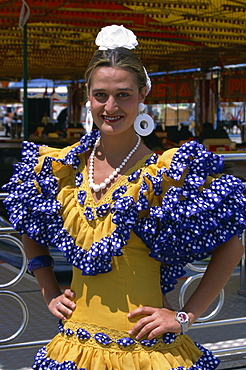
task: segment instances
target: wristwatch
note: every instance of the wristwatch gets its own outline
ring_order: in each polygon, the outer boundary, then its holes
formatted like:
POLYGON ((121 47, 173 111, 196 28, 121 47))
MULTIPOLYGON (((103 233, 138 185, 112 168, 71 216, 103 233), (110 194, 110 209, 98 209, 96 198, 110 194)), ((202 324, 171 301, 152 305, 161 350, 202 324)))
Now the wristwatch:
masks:
POLYGON ((182 333, 186 333, 188 331, 189 327, 188 328, 189 321, 189 317, 187 313, 183 311, 178 311, 176 312, 176 316, 175 318, 177 322, 181 325, 181 331, 182 333))

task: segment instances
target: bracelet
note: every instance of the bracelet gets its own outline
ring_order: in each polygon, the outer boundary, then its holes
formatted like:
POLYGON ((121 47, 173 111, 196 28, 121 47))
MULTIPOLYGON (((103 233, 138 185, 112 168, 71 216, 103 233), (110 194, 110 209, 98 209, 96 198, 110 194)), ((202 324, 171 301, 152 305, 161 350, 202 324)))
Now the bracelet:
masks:
POLYGON ((49 255, 40 255, 42 256, 35 257, 29 260, 28 263, 28 272, 33 275, 33 271, 43 267, 54 267, 54 259, 49 255))

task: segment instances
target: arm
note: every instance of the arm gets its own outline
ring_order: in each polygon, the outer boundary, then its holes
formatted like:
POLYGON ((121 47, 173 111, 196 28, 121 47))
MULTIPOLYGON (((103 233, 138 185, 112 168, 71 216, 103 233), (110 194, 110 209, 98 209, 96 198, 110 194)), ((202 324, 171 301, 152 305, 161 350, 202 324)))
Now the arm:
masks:
MULTIPOLYGON (((187 312, 190 318, 190 326, 194 323, 210 305, 218 295, 229 279, 232 273, 239 262, 244 252, 244 247, 236 235, 228 241, 217 247, 214 251, 207 269, 199 285, 182 309, 187 312)), ((144 315, 130 331, 129 333, 136 336, 136 339, 141 339, 144 335, 148 335, 148 339, 152 339, 157 336, 167 332, 180 332, 180 325, 175 319, 175 312, 167 308, 140 307, 128 314, 129 318, 140 315, 144 315)))
POLYGON ((183 308, 189 315, 191 324, 195 322, 217 297, 229 279, 235 268, 239 262, 244 252, 244 247, 236 235, 233 238, 214 249, 214 251, 207 269, 198 287, 189 299, 183 308))
MULTIPOLYGON (((75 303, 71 300, 75 298, 74 293, 70 289, 66 289, 63 294, 57 281, 52 267, 42 267, 34 271, 34 274, 38 282, 45 301, 51 313, 60 319, 66 319, 66 315, 71 315, 73 310, 75 309, 75 303), (57 306, 58 302, 62 303, 57 306)), ((27 235, 23 235, 22 239, 26 255, 29 260, 36 257, 43 255, 50 255, 48 248, 41 245, 31 239, 27 235)))

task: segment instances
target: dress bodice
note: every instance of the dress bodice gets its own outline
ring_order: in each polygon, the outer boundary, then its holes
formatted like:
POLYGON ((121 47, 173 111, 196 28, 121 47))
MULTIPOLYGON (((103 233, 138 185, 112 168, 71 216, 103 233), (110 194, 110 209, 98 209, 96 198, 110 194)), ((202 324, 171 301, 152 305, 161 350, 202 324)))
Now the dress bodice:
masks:
POLYGON ((72 321, 79 321, 93 323, 100 326, 105 326, 105 322, 110 321, 111 327, 118 330, 129 330, 137 319, 131 320, 127 319, 127 314, 134 309, 141 306, 145 306, 162 307, 162 295, 160 285, 160 263, 154 259, 149 258, 147 249, 143 242, 133 233, 126 246, 123 247, 123 254, 118 257, 113 257, 112 262, 112 270, 108 273, 95 276, 82 276, 80 271, 74 267, 71 287, 76 293, 76 301, 77 307, 71 318, 72 321), (100 311, 100 315, 94 314, 100 311))

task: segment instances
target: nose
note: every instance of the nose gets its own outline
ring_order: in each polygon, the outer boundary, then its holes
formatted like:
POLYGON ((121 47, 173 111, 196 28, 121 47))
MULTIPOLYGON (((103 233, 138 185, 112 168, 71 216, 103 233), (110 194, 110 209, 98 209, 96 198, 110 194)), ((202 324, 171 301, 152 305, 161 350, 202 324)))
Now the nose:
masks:
POLYGON ((105 110, 107 114, 112 114, 116 112, 117 108, 117 104, 114 97, 113 96, 109 96, 105 104, 105 110))

